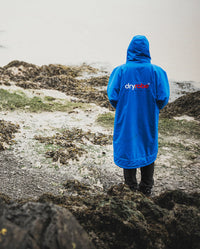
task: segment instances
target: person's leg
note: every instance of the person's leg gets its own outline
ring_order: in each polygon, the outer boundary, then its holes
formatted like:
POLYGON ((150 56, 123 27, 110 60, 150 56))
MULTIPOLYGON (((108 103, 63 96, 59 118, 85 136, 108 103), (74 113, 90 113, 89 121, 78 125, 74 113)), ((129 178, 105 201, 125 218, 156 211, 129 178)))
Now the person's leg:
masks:
POLYGON ((154 181, 153 177, 154 173, 154 163, 151 164, 147 166, 139 168, 141 169, 141 181, 139 185, 139 190, 145 194, 145 195, 150 196, 152 187, 153 187, 154 181))
POLYGON ((124 174, 125 184, 126 184, 131 188, 129 189, 136 190, 137 190, 137 186, 138 188, 137 184, 136 173, 136 169, 123 169, 124 174))

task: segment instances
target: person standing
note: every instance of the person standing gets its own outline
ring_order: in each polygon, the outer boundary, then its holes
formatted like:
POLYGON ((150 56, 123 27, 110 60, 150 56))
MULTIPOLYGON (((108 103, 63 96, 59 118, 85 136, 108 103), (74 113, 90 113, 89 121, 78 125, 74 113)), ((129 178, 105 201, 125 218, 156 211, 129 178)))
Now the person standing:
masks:
POLYGON ((154 163, 156 159, 158 151, 158 131, 159 111, 168 103, 170 92, 168 78, 166 73, 161 67, 151 64, 151 58, 149 50, 149 43, 146 37, 141 35, 138 35, 133 37, 127 49, 127 58, 126 63, 115 68, 112 72, 110 76, 107 88, 107 92, 108 98, 112 106, 116 109, 114 125, 113 144, 114 160, 115 164, 123 169, 125 183, 133 190, 139 190, 147 196, 150 196, 154 181, 153 177, 154 173, 154 163), (136 176, 137 167, 141 169, 141 180, 138 187, 136 176))

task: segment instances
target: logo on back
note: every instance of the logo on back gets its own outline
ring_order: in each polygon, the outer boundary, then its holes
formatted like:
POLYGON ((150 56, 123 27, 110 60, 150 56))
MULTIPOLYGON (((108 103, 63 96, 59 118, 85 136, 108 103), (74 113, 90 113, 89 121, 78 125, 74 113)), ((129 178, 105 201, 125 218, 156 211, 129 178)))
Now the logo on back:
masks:
POLYGON ((141 88, 141 89, 145 89, 149 88, 150 84, 151 83, 143 84, 144 83, 136 84, 132 84, 128 83, 125 85, 125 89, 129 89, 133 90, 141 88))

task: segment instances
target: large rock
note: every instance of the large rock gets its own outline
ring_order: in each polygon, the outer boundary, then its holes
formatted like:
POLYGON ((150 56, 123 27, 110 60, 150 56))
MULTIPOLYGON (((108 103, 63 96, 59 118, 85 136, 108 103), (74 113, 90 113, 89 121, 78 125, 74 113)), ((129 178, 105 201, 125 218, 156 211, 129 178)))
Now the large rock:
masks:
POLYGON ((79 224, 72 214, 67 209, 51 204, 46 203, 44 204, 40 203, 28 202, 24 204, 9 203, 8 199, 4 196, 0 195, 0 248, 3 249, 70 249, 90 249, 94 248, 83 228, 79 224))
MULTIPOLYGON (((64 196, 54 196, 46 194, 39 198, 39 202, 50 202, 61 205, 70 210, 85 229, 97 248, 102 249, 190 249, 200 249, 200 193, 188 194, 181 191, 171 191, 164 193, 158 197, 148 198, 138 192, 133 192, 123 184, 119 184, 109 189, 107 193, 94 195, 88 194, 84 187, 82 193, 80 184, 78 195, 64 196)), ((69 184, 65 184, 66 191, 71 193, 72 189, 69 184)), ((74 190, 74 194, 78 191, 74 190)))
POLYGON ((188 194, 178 190, 166 192, 154 198, 148 198, 138 192, 133 192, 124 184, 115 185, 106 192, 98 192, 89 186, 85 186, 77 181, 68 181, 64 185, 66 191, 60 196, 54 196, 50 194, 43 194, 35 203, 25 200, 18 201, 18 204, 11 203, 7 197, 0 195, 0 248, 4 249, 27 248, 46 249, 51 248, 55 249, 60 248, 93 248, 88 238, 89 237, 97 249, 200 249, 200 193, 188 194), (75 220, 79 220, 80 226, 75 220), (83 229, 88 233, 88 237, 83 229))
POLYGON ((187 115, 193 117, 198 120, 200 120, 200 107, 199 109, 200 103, 200 91, 197 91, 193 93, 188 93, 185 95, 180 97, 173 102, 168 104, 160 113, 160 117, 171 118, 175 116, 187 115))

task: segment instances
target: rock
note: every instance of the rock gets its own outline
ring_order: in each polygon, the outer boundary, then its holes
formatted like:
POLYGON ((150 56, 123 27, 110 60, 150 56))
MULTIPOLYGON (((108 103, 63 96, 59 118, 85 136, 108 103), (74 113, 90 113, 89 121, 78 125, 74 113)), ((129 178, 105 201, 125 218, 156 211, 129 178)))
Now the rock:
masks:
POLYGON ((178 115, 186 115, 191 116, 197 119, 198 120, 200 120, 200 107, 199 109, 200 103, 200 91, 197 91, 193 93, 189 93, 185 95, 180 97, 173 102, 168 104, 160 113, 160 117, 171 118, 178 115))
POLYGON ((178 190, 166 192, 155 198, 155 202, 162 207, 172 211, 168 213, 164 220, 165 225, 168 232, 169 239, 171 248, 200 248, 200 215, 199 217, 200 211, 200 193, 187 194, 178 190))
POLYGON ((0 249, 18 249, 16 248, 25 249, 63 249, 73 249, 77 248, 84 249, 90 249, 94 248, 83 228, 79 224, 72 214, 66 209, 52 204, 44 203, 45 204, 40 203, 28 202, 22 205, 14 203, 12 204, 6 204, 2 201, 0 196, 0 249))
POLYGON ((2 68, 5 69, 6 69, 14 67, 18 67, 22 66, 26 68, 31 68, 29 67, 33 68, 37 68, 37 66, 36 65, 21 61, 16 60, 12 61, 2 68))
POLYGON ((13 124, 13 123, 8 121, 0 120, 0 151, 9 148, 9 145, 13 144, 15 142, 14 139, 14 133, 18 132, 18 131, 20 127, 18 124, 13 124))
POLYGON ((66 189, 71 195, 71 190, 78 188, 79 192, 78 196, 65 196, 59 197, 48 195, 44 195, 39 198, 39 202, 51 202, 64 207, 70 210, 87 232, 95 246, 100 249, 145 249, 143 248, 156 249, 166 248, 175 249, 195 249, 200 248, 200 193, 188 194, 181 191, 171 191, 164 193, 158 197, 154 198, 148 198, 139 192, 132 192, 126 185, 122 184, 116 185, 112 187, 105 193, 101 193, 94 195, 90 194, 90 189, 83 186, 76 181, 65 183, 66 189))
POLYGON ((1 68, 1 84, 6 84, 10 81, 14 82, 18 86, 22 87, 26 89, 38 89, 42 88, 47 89, 53 89, 61 91, 69 95, 77 97, 82 101, 90 103, 91 102, 104 107, 108 107, 109 109, 114 110, 113 109, 108 100, 106 90, 98 89, 106 86, 109 78, 108 75, 100 76, 96 77, 92 77, 88 79, 77 79, 85 73, 90 74, 97 74, 99 71, 99 69, 94 68, 84 63, 79 66, 67 66, 56 64, 44 65, 40 67, 32 64, 21 61, 12 61, 7 65, 1 68))
POLYGON ((81 184, 76 180, 69 180, 63 184, 63 194, 59 196, 53 196, 51 193, 40 196, 35 203, 30 200, 19 200, 17 204, 4 195, 0 195, 0 248, 38 248, 73 248, 72 243, 76 243, 77 248, 93 248, 88 239, 86 234, 71 214, 73 214, 85 230, 97 249, 142 249, 146 248, 153 249, 200 249, 200 193, 187 194, 179 190, 166 192, 157 197, 152 198, 148 198, 139 192, 132 192, 126 185, 122 184, 112 186, 107 192, 95 191, 88 185, 81 184), (11 241, 15 241, 16 247, 11 247, 11 241), (74 241, 71 240, 73 234, 74 241))
POLYGON ((187 194, 185 192, 177 190, 173 190, 175 191, 170 191, 162 193, 159 197, 155 197, 154 199, 156 204, 157 204, 163 208, 167 208, 168 210, 172 210, 177 202, 177 204, 182 204, 188 206, 193 206, 200 207, 200 195, 199 193, 187 194))
POLYGON ((84 193, 86 192, 84 191, 89 191, 90 189, 90 187, 86 185, 81 183, 77 180, 69 180, 63 183, 64 188, 71 191, 75 191, 81 193, 79 194, 84 193))
POLYGON ((37 83, 30 81, 19 81, 21 82, 17 82, 16 85, 25 89, 40 89, 39 83, 38 85, 37 83))
POLYGON ((100 86, 107 86, 109 80, 109 76, 106 75, 106 76, 93 77, 87 80, 87 84, 91 84, 90 85, 99 87, 100 86))

